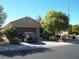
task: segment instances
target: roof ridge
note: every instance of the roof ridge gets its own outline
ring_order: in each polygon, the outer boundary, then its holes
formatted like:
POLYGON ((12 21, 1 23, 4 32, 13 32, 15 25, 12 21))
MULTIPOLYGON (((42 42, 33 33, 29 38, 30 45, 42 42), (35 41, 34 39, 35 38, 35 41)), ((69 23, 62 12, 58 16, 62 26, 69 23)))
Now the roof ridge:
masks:
POLYGON ((11 22, 9 23, 11 23, 21 20, 32 20, 39 23, 38 21, 33 19, 33 18, 26 16, 27 17, 23 17, 19 19, 15 20, 11 22), (29 19, 24 19, 27 18, 29 19))

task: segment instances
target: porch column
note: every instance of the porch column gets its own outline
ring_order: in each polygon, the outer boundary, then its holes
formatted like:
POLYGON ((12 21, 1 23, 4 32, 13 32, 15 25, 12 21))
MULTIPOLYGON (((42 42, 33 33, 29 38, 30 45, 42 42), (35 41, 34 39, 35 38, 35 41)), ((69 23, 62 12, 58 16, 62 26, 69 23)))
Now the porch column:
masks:
POLYGON ((37 28, 36 31, 38 36, 40 36, 40 28, 37 28))

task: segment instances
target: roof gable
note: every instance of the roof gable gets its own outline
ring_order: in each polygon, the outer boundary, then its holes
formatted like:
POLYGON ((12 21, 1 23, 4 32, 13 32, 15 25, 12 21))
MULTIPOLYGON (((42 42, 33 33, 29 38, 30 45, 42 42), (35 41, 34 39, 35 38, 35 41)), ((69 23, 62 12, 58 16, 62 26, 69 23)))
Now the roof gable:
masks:
POLYGON ((39 22, 29 17, 26 17, 22 18, 12 22, 10 23, 12 24, 16 27, 40 27, 40 26, 39 22))

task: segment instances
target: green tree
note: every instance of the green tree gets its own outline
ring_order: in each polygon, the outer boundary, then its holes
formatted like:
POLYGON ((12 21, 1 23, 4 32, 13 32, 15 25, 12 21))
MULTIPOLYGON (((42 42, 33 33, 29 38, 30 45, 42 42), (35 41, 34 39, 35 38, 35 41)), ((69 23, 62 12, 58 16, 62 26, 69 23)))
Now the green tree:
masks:
POLYGON ((43 20, 40 21, 41 26, 50 34, 53 34, 58 32, 62 30, 66 30, 68 27, 69 23, 69 19, 67 15, 65 13, 56 11, 49 11, 46 15, 43 20))
POLYGON ((43 17, 40 16, 36 17, 37 21, 39 21, 39 22, 43 19, 41 18, 43 17))
POLYGON ((14 38, 17 37, 18 37, 18 33, 19 33, 16 29, 12 24, 7 24, 4 28, 4 32, 6 36, 10 42, 11 43, 19 43, 19 40, 14 38))
POLYGON ((7 16, 5 12, 4 13, 4 9, 0 4, 0 27, 1 27, 5 20, 7 16))
POLYGON ((79 32, 79 25, 77 23, 76 25, 72 25, 72 32, 79 32))

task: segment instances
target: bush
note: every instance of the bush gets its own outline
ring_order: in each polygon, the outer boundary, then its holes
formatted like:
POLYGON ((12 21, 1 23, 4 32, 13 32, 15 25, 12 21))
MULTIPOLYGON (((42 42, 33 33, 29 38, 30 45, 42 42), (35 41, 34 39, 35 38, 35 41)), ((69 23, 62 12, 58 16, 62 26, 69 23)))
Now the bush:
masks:
POLYGON ((51 41, 55 41, 55 36, 50 36, 49 39, 51 41))
POLYGON ((50 35, 46 32, 44 33, 40 36, 44 39, 48 40, 50 35))
POLYGON ((20 40, 19 39, 15 37, 15 38, 10 41, 11 44, 19 44, 20 42, 20 40))
POLYGON ((60 37, 61 36, 55 35, 57 36, 50 36, 49 39, 51 41, 59 41, 60 37))
POLYGON ((4 28, 4 32, 6 36, 10 42, 11 43, 15 42, 14 43, 16 42, 18 43, 20 42, 16 39, 14 38, 18 36, 18 33, 13 25, 9 24, 5 27, 4 28))

